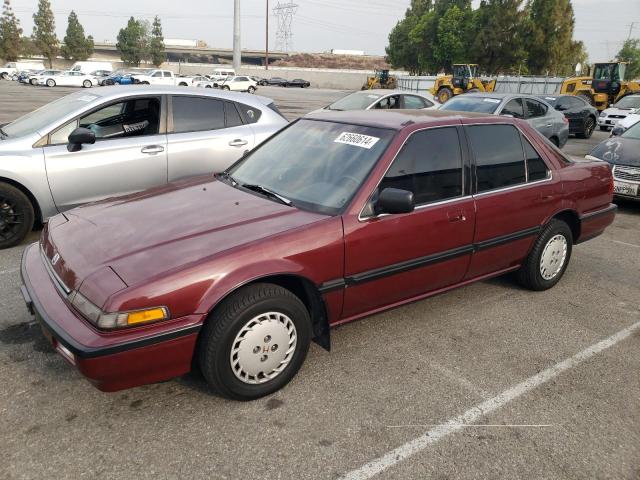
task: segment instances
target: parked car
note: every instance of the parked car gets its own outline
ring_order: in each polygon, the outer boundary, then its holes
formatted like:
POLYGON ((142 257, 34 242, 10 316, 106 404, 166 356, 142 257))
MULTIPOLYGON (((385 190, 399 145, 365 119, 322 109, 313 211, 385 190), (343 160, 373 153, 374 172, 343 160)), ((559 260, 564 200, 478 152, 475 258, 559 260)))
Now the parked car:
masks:
POLYGON ((600 130, 606 131, 610 130, 621 120, 625 119, 628 115, 640 113, 640 94, 634 94, 625 96, 612 106, 602 111, 598 119, 598 123, 600 130))
POLYGON ((100 86, 104 85, 104 81, 112 75, 112 71, 108 70, 98 70, 91 72, 90 75, 96 77, 100 86))
POLYGON ((4 66, 0 68, 0 77, 4 80, 8 80, 15 76, 19 73, 24 70, 36 71, 40 71, 45 69, 43 62, 25 62, 19 61, 17 62, 7 62, 4 66))
POLYGON ((196 91, 174 87, 142 87, 136 88, 115 86, 87 92, 79 92, 59 99, 2 127, 0 145, 0 249, 20 243, 36 222, 46 222, 49 217, 78 205, 111 196, 130 193, 190 176, 222 171, 248 151, 287 124, 271 100, 263 97, 215 91, 196 91))
POLYGON ((177 77, 172 71, 155 69, 157 70, 152 70, 139 74, 135 72, 132 76, 133 82, 136 84, 151 85, 186 86, 190 85, 190 78, 181 77, 177 77))
POLYGON ((62 86, 68 86, 90 88, 99 84, 99 79, 92 75, 86 74, 76 71, 67 71, 56 74, 45 75, 38 79, 39 85, 45 85, 49 87, 62 86))
POLYGON ((294 87, 305 88, 310 87, 310 82, 307 81, 303 79, 295 79, 291 80, 286 81, 286 83, 282 84, 282 86, 287 87, 294 87))
POLYGON ((16 79, 19 83, 29 84, 29 78, 43 71, 29 70, 24 70, 17 74, 16 79))
POLYGON ((43 232, 42 240, 26 248, 21 266, 24 299, 58 352, 101 390, 112 391, 163 380, 188 372, 195 363, 211 386, 224 396, 249 400, 272 393, 287 384, 302 365, 312 338, 328 349, 331 327, 478 280, 511 272, 529 289, 546 290, 559 282, 570 260, 573 245, 602 233, 614 221, 611 168, 602 161, 571 161, 523 121, 489 116, 447 115, 441 112, 323 112, 296 121, 222 173, 88 205, 52 219, 43 232))
POLYGON ((235 76, 233 77, 226 77, 222 82, 218 82, 214 83, 214 86, 223 90, 227 90, 243 92, 254 93, 257 89, 257 83, 250 78, 246 76, 235 76))
POLYGON ((557 111, 547 103, 533 96, 520 94, 480 93, 468 93, 454 97, 438 108, 444 111, 457 111, 474 112, 506 116, 525 120, 555 145, 561 148, 565 145, 568 139, 569 131, 568 120, 563 114, 557 111))
POLYGON ((28 83, 33 86, 41 84, 41 80, 48 76, 55 76, 60 74, 63 72, 60 70, 53 70, 43 70, 37 73, 33 74, 28 77, 28 83))
POLYGON ((537 97, 542 99, 566 117, 569 123, 569 134, 573 134, 580 138, 587 139, 591 137, 596 125, 599 113, 597 109, 586 101, 581 96, 569 95, 542 95, 537 97))
POLYGON ((639 121, 618 136, 611 137, 603 141, 594 148, 590 153, 587 158, 604 160, 612 165, 614 181, 614 196, 636 200, 640 200, 640 123, 639 121))
POLYGON ((112 72, 113 68, 112 63, 108 62, 86 61, 76 61, 69 70, 72 71, 81 72, 86 74, 90 74, 94 72, 99 71, 112 72))
POLYGON ((379 89, 359 91, 350 94, 319 110, 311 113, 318 112, 324 110, 346 111, 355 110, 392 109, 436 109, 437 107, 431 96, 427 96, 423 94, 399 90, 379 89))
POLYGON ((258 85, 263 86, 281 86, 281 85, 286 83, 287 81, 286 79, 279 77, 273 77, 269 79, 262 79, 259 83, 258 81, 258 85))
POLYGON ((102 81, 102 85, 106 86, 115 85, 132 85, 134 82, 132 76, 135 73, 140 73, 134 71, 134 72, 127 70, 118 70, 102 81))

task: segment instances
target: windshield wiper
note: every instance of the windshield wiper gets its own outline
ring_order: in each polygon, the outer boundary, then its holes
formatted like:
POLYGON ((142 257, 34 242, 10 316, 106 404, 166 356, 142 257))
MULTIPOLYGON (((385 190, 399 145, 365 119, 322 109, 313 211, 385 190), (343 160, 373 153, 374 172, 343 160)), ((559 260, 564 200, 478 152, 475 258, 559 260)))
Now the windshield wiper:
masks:
POLYGON ((265 194, 265 195, 275 199, 288 206, 292 206, 292 202, 285 197, 261 185, 253 184, 243 184, 242 187, 260 193, 265 194))
POLYGON ((224 172, 217 173, 216 172, 215 177, 220 179, 227 180, 231 182, 233 186, 237 185, 239 183, 226 171, 222 171, 224 172))
POLYGON ((8 136, 4 130, 0 127, 0 134, 2 137, 3 138, 7 138, 8 136))

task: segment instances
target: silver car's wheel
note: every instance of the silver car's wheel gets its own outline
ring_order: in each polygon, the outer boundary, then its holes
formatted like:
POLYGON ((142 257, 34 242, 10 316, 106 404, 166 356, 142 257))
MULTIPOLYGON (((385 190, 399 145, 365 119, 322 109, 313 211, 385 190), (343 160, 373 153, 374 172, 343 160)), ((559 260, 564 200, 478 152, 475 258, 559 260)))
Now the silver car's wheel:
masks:
POLYGON ((566 260, 567 252, 567 239, 561 234, 557 234, 550 239, 546 244, 543 250, 540 261, 540 274, 544 280, 551 280, 556 277, 563 267, 566 260))
POLYGON ((235 338, 230 354, 231 367, 236 377, 243 382, 249 384, 259 384, 267 382, 278 376, 287 366, 290 362, 297 344, 297 332, 293 321, 285 314, 278 312, 268 312, 253 318, 243 326, 235 338))
POLYGON ((56 84, 54 80, 50 79, 49 78, 46 82, 46 85, 49 87, 54 87, 56 84))
POLYGON ((83 87, 85 88, 89 88, 92 87, 92 82, 88 80, 85 80, 83 83, 83 87))

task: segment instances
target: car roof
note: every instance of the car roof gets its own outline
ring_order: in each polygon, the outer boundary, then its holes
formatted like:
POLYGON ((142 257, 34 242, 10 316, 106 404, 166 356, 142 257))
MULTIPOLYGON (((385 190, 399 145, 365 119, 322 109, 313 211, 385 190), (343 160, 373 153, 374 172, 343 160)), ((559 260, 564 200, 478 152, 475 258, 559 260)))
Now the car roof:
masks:
POLYGON ((495 123, 498 117, 501 124, 509 118, 479 113, 450 111, 410 109, 404 110, 384 110, 359 110, 339 111, 323 110, 307 114, 304 118, 315 120, 331 121, 339 123, 347 123, 359 125, 400 130, 411 125, 438 125, 444 123, 455 123, 464 118, 485 119, 495 123))
POLYGON ((141 94, 150 95, 194 95, 202 97, 208 97, 225 99, 242 103, 256 108, 273 103, 272 99, 258 95, 239 92, 234 92, 193 87, 168 86, 156 85, 137 85, 133 88, 129 86, 114 85, 93 89, 89 92, 85 91, 77 92, 70 94, 79 96, 94 95, 100 98, 100 102, 107 100, 115 100, 132 96, 137 96, 141 94))

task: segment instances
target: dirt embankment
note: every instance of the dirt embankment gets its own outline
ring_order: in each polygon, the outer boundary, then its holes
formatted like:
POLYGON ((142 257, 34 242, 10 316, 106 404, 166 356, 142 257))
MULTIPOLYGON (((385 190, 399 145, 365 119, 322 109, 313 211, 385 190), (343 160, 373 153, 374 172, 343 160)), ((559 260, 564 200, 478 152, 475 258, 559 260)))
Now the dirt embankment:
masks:
POLYGON ((389 69, 390 65, 386 62, 385 57, 379 56, 336 55, 332 54, 312 54, 302 53, 300 54, 294 54, 286 58, 273 63, 274 66, 290 67, 313 68, 348 69, 363 70, 389 69))

